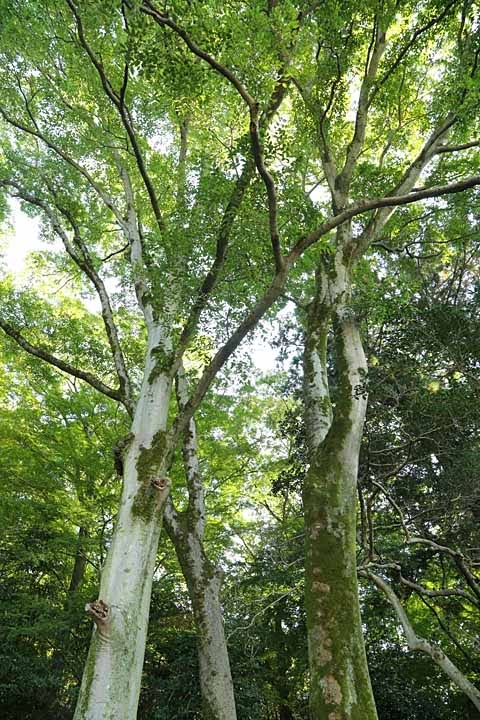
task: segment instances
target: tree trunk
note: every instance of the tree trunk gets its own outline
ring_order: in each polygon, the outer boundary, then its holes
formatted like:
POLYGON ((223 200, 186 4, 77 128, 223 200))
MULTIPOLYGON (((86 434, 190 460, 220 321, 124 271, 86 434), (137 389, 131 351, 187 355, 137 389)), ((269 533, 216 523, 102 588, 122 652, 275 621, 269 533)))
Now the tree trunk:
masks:
POLYGON ((317 274, 317 295, 310 308, 305 355, 305 414, 310 466, 304 485, 304 505, 306 542, 305 595, 311 690, 310 695, 310 716, 312 720, 376 720, 377 716, 370 683, 363 639, 358 596, 356 561, 356 487, 359 452, 366 407, 366 362, 354 316, 348 304, 350 288, 349 271, 341 247, 329 267, 322 266, 317 274), (336 392, 333 405, 331 401, 327 373, 327 337, 332 319, 334 329, 336 364, 336 392))
POLYGON ((186 537, 181 547, 177 543, 177 552, 187 584, 192 604, 196 632, 199 663, 199 675, 203 707, 202 720, 236 720, 235 700, 228 653, 224 630, 222 609, 220 599, 221 575, 212 565, 206 556, 200 543, 190 535, 186 537))
MULTIPOLYGON (((178 512, 170 499, 165 510, 165 527, 175 549, 188 589, 194 615, 199 663, 199 676, 203 707, 203 720, 236 720, 234 692, 223 622, 222 608, 220 601, 221 575, 207 557, 204 546, 205 522, 206 513, 203 481, 200 469, 196 425, 193 417, 189 422, 183 437, 182 450, 189 500, 185 512, 178 512)), ((178 407, 182 409, 188 401, 188 388, 184 371, 182 366, 177 373, 176 384, 178 407)))
POLYGON ((83 547, 83 540, 89 536, 85 527, 81 526, 80 525, 78 533, 78 541, 74 564, 68 590, 69 595, 76 592, 82 584, 85 573, 87 560, 85 555, 85 551, 83 547))
POLYGON ((162 512, 168 492, 164 463, 167 452, 165 434, 171 389, 171 382, 161 360, 169 346, 158 326, 149 327, 147 358, 143 381, 125 454, 123 490, 113 538, 102 573, 99 600, 86 606, 95 624, 76 709, 73 720, 135 720, 139 696, 148 622, 152 580, 161 525, 162 512))

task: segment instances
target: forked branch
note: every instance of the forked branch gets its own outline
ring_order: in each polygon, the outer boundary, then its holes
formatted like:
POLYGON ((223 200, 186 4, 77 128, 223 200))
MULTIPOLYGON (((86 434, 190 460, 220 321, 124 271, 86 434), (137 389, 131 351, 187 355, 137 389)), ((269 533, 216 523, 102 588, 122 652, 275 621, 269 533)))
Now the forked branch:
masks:
POLYGON ((478 710, 480 710, 480 692, 438 646, 417 635, 403 606, 390 584, 379 576, 374 574, 370 571, 362 571, 361 575, 370 579, 385 595, 392 606, 401 625, 410 650, 423 652, 430 656, 433 660, 459 689, 469 698, 478 710))

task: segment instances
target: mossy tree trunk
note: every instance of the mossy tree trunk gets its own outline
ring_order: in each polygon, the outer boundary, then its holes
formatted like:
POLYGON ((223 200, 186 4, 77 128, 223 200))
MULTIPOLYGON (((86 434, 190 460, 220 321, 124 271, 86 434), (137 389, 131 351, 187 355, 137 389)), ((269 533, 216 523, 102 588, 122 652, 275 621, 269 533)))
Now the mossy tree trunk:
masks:
MULTIPOLYGON (((199 467, 198 446, 195 422, 191 419, 183 436, 182 451, 189 498, 187 508, 182 512, 178 512, 170 498, 165 509, 165 526, 177 554, 188 589, 194 617, 199 663, 199 676, 203 708, 202 720, 236 720, 234 692, 224 628, 220 596, 221 586, 221 574, 208 558, 204 545, 205 523, 206 513, 203 482, 199 467)), ((176 379, 178 404, 181 411, 188 401, 188 390, 184 370, 180 368, 176 379)))
POLYGON ((147 354, 143 380, 124 457, 123 490, 113 538, 102 573, 98 600, 88 605, 87 609, 94 620, 95 626, 73 720, 132 720, 136 718, 148 623, 151 588, 161 524, 163 507, 168 493, 168 483, 165 477, 167 452, 165 434, 171 389, 171 382, 168 371, 162 372, 158 364, 159 351, 168 352, 171 348, 159 325, 150 323, 147 354))
POLYGON ((367 367, 359 333, 350 302, 351 269, 348 251, 348 227, 337 234, 337 249, 335 255, 322 258, 316 277, 316 295, 309 312, 304 362, 305 415, 310 467, 304 484, 304 502, 306 541, 305 589, 311 690, 310 695, 310 717, 314 720, 376 720, 377 716, 370 683, 364 647, 358 596, 356 561, 356 491, 358 459, 366 407, 366 383, 367 367), (335 374, 335 393, 331 398, 327 370, 327 340, 332 328, 334 340, 335 374))

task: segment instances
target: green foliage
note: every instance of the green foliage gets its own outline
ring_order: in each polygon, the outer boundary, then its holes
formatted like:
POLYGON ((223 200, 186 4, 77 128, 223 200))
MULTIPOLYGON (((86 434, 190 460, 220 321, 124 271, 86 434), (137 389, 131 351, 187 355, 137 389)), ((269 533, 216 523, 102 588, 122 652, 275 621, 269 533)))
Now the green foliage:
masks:
MULTIPOLYGON (((275 117, 259 131, 265 161, 276 187, 277 220, 283 254, 332 215, 327 167, 342 168, 361 126, 360 89, 376 37, 386 35, 387 43, 369 92, 364 142, 353 171, 348 202, 392 193, 432 132, 455 110, 456 119, 444 143, 467 144, 479 136, 478 11, 473 2, 352 1, 168 0, 159 7, 184 33, 154 22, 138 3, 94 0, 78 4, 87 52, 69 2, 0 0, 0 221, 6 219, 9 198, 16 197, 24 212, 37 219, 48 248, 32 258, 28 288, 3 277, 0 288, 1 316, 35 345, 117 387, 118 379, 99 313, 84 309, 96 297, 92 274, 98 273, 110 291, 113 315, 135 395, 141 385, 146 331, 136 296, 143 285, 155 316, 170 332, 173 347, 198 300, 198 290, 226 238, 225 261, 184 356, 190 388, 271 282, 273 271, 266 184, 252 162, 248 109, 232 83, 189 49, 185 34, 236 78, 258 103, 261 120, 275 92, 286 91, 275 117), (131 260, 122 229, 134 205, 144 260, 131 260), (126 197, 119 164, 132 180, 132 198, 126 197), (71 256, 90 263, 90 276, 71 256), (56 251, 61 236, 70 251, 56 251)), ((355 270, 353 308, 362 326, 370 365, 370 405, 361 457, 358 559, 401 564, 404 576, 428 589, 465 587, 454 561, 405 542, 404 528, 460 550, 478 564, 478 396, 479 316, 477 190, 400 208, 355 270)), ((3 574, 0 583, 1 644, 0 703, 4 718, 70 718, 91 628, 81 609, 94 595, 114 521, 119 483, 113 472, 111 449, 129 430, 121 413, 94 391, 21 354, 10 339, 2 343, 0 517, 3 574)), ((278 350, 287 374, 258 381, 245 356, 232 361, 196 414, 208 514, 205 543, 210 559, 225 569, 224 606, 240 720, 307 718, 307 666, 302 585, 303 550, 301 492, 308 465, 301 406, 299 345, 319 259, 333 258, 334 238, 328 233, 291 270, 285 293, 300 303, 296 314, 284 309, 278 350)), ((163 539, 159 554, 165 576, 155 581, 140 717, 147 720, 200 718, 200 698, 192 619, 184 583, 163 539)), ((411 658, 396 643, 396 630, 385 606, 366 590, 362 599, 370 635, 369 654, 380 717, 402 720, 468 717, 470 710, 424 658, 411 658)), ((420 633, 439 641, 473 680, 476 651, 472 604, 449 597, 426 604, 402 584, 397 569, 390 577, 420 633)), ((429 186, 478 173, 479 151, 475 146, 437 155, 416 183, 429 186)), ((139 514, 152 513, 150 480, 165 447, 163 434, 140 457, 138 468, 143 484, 134 507, 139 514)), ((171 469, 172 497, 181 512, 189 503, 180 456, 171 469)), ((329 341, 328 368, 333 403, 340 402, 341 354, 329 341)), ((171 367, 172 355, 156 351, 157 365, 149 381, 171 367)), ((352 222, 355 237, 373 220, 368 212, 352 222)))

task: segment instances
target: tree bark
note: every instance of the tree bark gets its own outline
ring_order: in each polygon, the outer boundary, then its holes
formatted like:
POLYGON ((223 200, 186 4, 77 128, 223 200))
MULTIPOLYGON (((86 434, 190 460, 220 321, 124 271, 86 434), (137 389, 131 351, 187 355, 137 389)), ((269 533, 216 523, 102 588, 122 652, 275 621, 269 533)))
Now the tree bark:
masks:
POLYGON ((224 628, 222 608, 220 600, 221 574, 209 561, 200 542, 193 535, 187 534, 180 541, 174 540, 176 550, 188 588, 192 606, 196 631, 200 684, 202 696, 203 709, 202 720, 236 720, 236 712, 233 685, 224 628))
POLYGON ((377 716, 366 662, 358 595, 356 560, 356 488, 359 452, 366 408, 366 380, 367 368, 359 333, 350 304, 350 269, 346 258, 344 237, 339 236, 335 258, 324 258, 317 274, 316 298, 310 307, 304 363, 305 415, 310 467, 304 485, 304 502, 306 546, 305 593, 310 674, 310 716, 312 720, 376 720, 377 716), (336 396, 331 399, 327 374, 327 336, 332 325, 334 331, 336 364, 336 396))
POLYGON ((139 696, 148 622, 151 588, 161 524, 162 512, 168 493, 168 482, 165 477, 165 460, 167 453, 165 434, 171 387, 168 372, 162 371, 161 359, 170 348, 158 325, 151 325, 149 329, 147 356, 143 381, 132 425, 129 444, 125 451, 123 490, 113 538, 102 573, 99 599, 86 606, 95 624, 76 709, 73 720, 135 720, 139 696))
MULTIPOLYGON (((199 663, 199 676, 203 707, 203 720, 236 720, 236 708, 227 645, 224 630, 222 609, 220 600, 221 574, 213 565, 207 556, 204 546, 205 520, 206 514, 203 481, 199 464, 196 424, 192 417, 189 422, 183 437, 182 452, 189 499, 187 509, 180 514, 169 500, 165 512, 165 527, 174 547, 186 581, 192 605, 196 634, 199 663)), ((184 408, 189 399, 187 383, 184 371, 182 366, 177 373, 176 389, 179 409, 184 408)))

